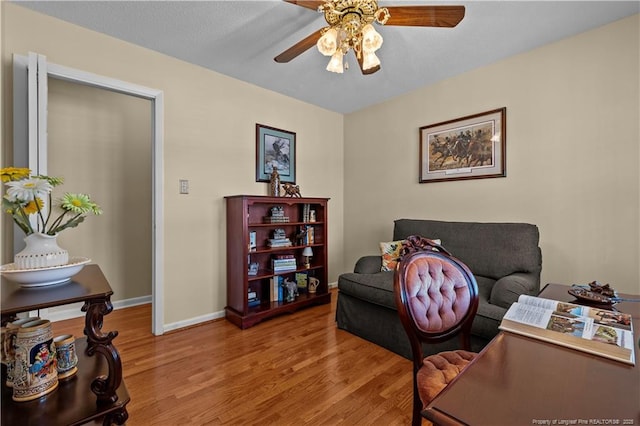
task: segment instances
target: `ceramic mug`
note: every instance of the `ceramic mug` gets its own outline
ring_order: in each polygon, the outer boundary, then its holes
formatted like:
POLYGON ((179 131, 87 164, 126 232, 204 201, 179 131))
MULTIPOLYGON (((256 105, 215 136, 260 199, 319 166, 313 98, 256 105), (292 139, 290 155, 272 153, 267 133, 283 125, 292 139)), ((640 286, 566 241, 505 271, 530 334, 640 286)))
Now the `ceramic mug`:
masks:
POLYGON ((308 288, 309 293, 316 293, 318 287, 320 283, 319 279, 312 277, 310 277, 309 280, 309 284, 308 288))
POLYGON ((74 335, 69 334, 54 337, 54 342, 56 349, 58 379, 64 379, 73 376, 77 371, 77 366, 78 360, 76 352, 74 335))

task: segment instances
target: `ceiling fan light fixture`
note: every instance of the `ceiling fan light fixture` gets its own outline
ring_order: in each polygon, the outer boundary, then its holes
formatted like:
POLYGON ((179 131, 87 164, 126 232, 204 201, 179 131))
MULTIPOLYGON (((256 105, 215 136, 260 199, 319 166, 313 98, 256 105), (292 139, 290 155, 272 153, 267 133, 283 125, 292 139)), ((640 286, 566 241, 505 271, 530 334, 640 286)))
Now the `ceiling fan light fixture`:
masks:
POLYGON ((377 32, 371 24, 368 24, 363 27, 362 34, 362 43, 363 51, 372 53, 379 49, 382 46, 383 40, 382 36, 377 32))
POLYGON ((334 28, 330 28, 318 39, 317 46, 318 50, 325 56, 332 56, 336 52, 338 45, 337 37, 339 32, 334 28))
POLYGON ((332 56, 326 68, 327 71, 338 73, 344 73, 343 58, 344 54, 341 50, 337 50, 332 56))

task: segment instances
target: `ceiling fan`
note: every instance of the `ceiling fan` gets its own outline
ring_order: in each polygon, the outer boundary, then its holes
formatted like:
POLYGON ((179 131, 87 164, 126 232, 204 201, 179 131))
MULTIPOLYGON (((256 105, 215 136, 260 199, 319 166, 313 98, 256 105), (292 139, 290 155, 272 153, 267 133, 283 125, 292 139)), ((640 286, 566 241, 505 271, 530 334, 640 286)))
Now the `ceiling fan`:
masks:
POLYGON ((375 31, 372 24, 402 26, 455 27, 465 16, 465 6, 400 6, 378 7, 377 0, 284 0, 284 1, 323 13, 328 26, 321 28, 278 55, 273 59, 279 63, 287 63, 316 44, 321 53, 331 57, 327 70, 340 73, 349 65, 343 65, 343 57, 349 50, 353 50, 363 75, 372 74, 380 69, 380 62, 374 52, 382 45, 382 36, 375 31))

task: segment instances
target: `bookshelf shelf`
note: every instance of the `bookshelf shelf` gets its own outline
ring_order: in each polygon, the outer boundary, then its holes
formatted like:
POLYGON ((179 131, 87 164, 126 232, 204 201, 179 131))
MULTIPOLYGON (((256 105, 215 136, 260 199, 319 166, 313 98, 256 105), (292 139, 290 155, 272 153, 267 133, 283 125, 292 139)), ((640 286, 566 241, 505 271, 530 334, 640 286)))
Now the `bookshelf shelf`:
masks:
POLYGON ((327 260, 328 245, 327 241, 328 213, 327 208, 328 198, 314 198, 308 197, 296 198, 240 195, 226 196, 227 232, 227 305, 225 309, 226 319, 243 329, 247 328, 274 316, 292 312, 313 305, 329 303, 327 260), (292 302, 273 300, 273 278, 281 277, 295 280, 300 273, 320 281, 315 293, 310 293, 303 288, 299 288, 299 294, 292 302), (295 259, 295 270, 275 273, 272 268, 272 260, 278 258, 288 258, 295 259), (304 267, 302 252, 306 246, 313 249, 312 265, 308 268, 304 267), (282 232, 291 242, 290 246, 268 246, 283 240, 277 238, 282 232), (269 223, 269 218, 274 211, 288 221, 269 223), (249 293, 254 293, 260 304, 252 306, 249 305, 249 293), (253 263, 258 265, 257 273, 250 275, 248 266, 253 263), (310 220, 307 216, 311 210, 315 220, 310 220))

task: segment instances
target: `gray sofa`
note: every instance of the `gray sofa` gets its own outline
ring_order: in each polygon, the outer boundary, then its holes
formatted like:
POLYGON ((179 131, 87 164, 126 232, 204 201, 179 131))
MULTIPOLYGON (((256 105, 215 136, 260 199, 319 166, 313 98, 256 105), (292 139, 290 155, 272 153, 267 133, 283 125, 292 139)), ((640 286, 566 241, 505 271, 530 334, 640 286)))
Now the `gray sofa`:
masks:
MULTIPOLYGON (((472 329, 472 349, 479 352, 498 332, 498 327, 509 306, 522 294, 536 295, 540 289, 540 277, 542 262, 538 229, 535 225, 523 223, 490 223, 456 222, 408 219, 399 219, 394 222, 393 241, 402 240, 411 235, 417 235, 431 239, 441 239, 441 245, 468 266, 475 276, 479 290, 480 303, 472 329)), ((393 271, 381 272, 381 255, 361 257, 357 262, 353 272, 339 275, 336 320, 338 328, 343 329, 410 359, 411 355, 410 345, 398 316, 393 295, 393 271)), ((458 341, 454 340, 425 348, 426 355, 458 347, 458 341)))

